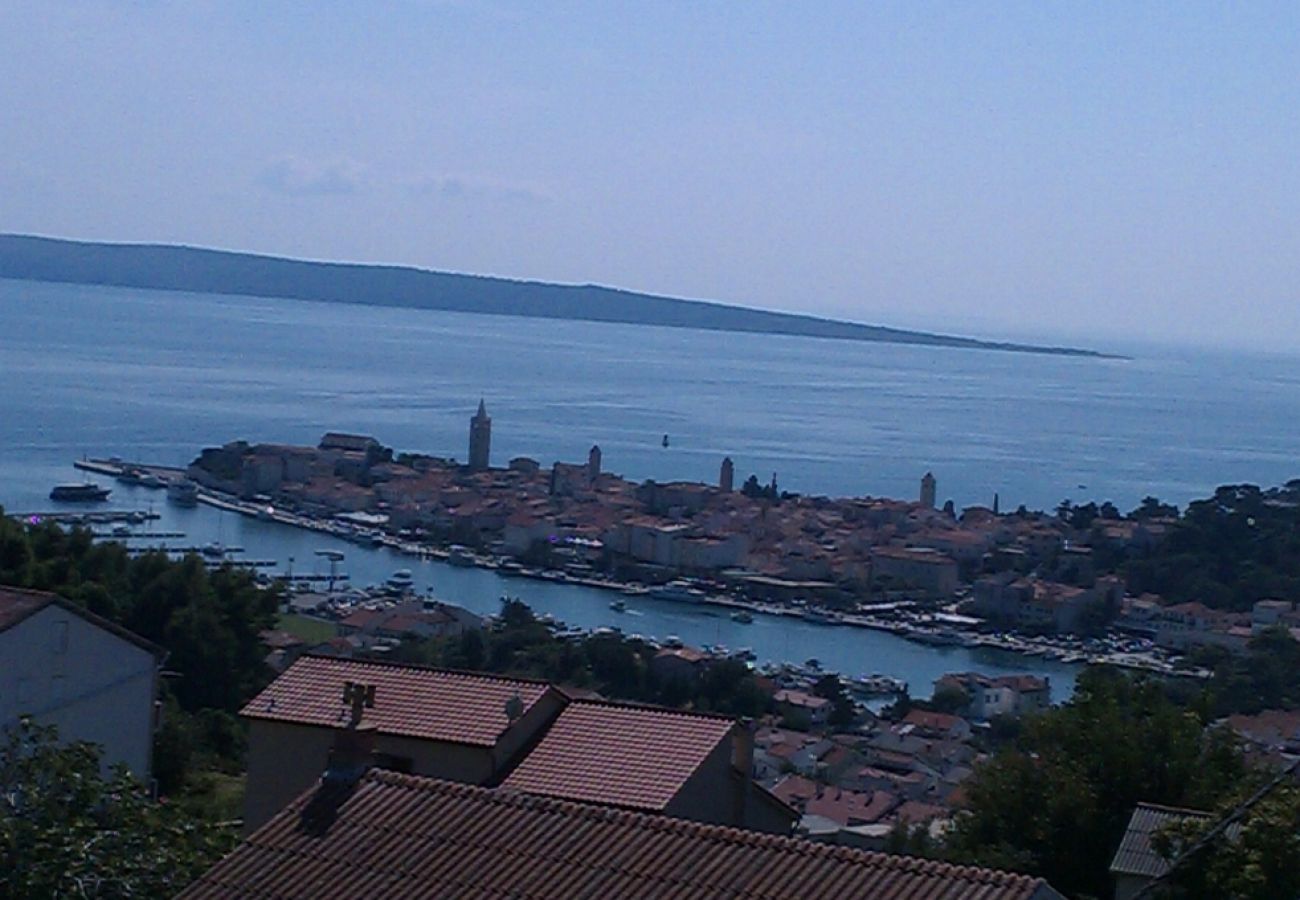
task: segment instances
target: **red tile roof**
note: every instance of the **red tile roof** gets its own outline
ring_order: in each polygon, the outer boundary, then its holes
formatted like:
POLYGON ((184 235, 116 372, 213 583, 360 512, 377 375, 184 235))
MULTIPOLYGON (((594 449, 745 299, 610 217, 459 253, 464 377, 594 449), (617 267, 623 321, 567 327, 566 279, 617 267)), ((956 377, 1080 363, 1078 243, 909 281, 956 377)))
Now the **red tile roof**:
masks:
POLYGON ((327 656, 308 655, 300 658, 246 706, 240 713, 250 718, 332 727, 346 724, 349 708, 342 698, 347 681, 376 686, 375 705, 364 710, 362 722, 381 733, 455 743, 492 747, 510 724, 505 711, 507 701, 519 696, 525 713, 551 689, 546 683, 424 667, 327 656))
POLYGON ((805 814, 821 816, 844 826, 874 823, 899 804, 899 799, 887 791, 857 792, 831 786, 822 791, 820 795, 809 800, 804 807, 805 814))
POLYGON ((354 787, 315 787, 266 824, 180 895, 185 898, 273 897, 289 900, 300 898, 555 897, 789 898, 793 900, 856 897, 884 900, 1054 900, 1061 897, 1039 878, 879 853, 529 795, 372 770, 354 787))
POLYGON ((726 718, 605 702, 575 701, 564 709, 542 739, 505 780, 502 786, 557 797, 650 810, 663 810, 714 749, 730 735, 734 722, 726 718))
POLYGON ((954 715, 917 709, 911 709, 903 719, 902 723, 929 730, 946 732, 965 724, 963 719, 954 715))

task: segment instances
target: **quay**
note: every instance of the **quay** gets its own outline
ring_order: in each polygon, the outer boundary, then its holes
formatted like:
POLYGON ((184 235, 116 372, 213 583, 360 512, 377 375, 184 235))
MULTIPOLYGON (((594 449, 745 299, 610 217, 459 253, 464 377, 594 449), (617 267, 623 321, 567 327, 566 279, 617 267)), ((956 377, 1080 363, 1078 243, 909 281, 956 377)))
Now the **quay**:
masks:
POLYGON ((115 458, 84 458, 72 461, 76 469, 110 477, 118 478, 129 472, 135 472, 141 475, 152 475, 162 481, 186 477, 184 468, 130 462, 115 458))

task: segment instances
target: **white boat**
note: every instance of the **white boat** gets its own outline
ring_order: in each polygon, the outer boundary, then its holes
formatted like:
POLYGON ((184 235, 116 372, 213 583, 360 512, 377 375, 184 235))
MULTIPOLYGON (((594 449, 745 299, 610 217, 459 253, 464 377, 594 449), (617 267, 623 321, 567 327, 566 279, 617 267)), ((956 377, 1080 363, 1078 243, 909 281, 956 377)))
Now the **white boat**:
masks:
POLYGON ((754 621, 752 616, 747 610, 737 610, 731 614, 730 618, 734 621, 741 624, 750 624, 754 621))
POLYGON ((839 619, 834 615, 821 610, 808 607, 803 610, 801 617, 805 620, 817 624, 838 624, 839 619))
POLYGON ((683 580, 675 580, 667 584, 653 589, 649 592, 649 596, 654 599, 691 603, 701 603, 705 597, 704 592, 693 586, 691 582, 683 580))
POLYGON ((610 609, 616 612, 622 612, 626 611, 626 603, 620 599, 616 599, 609 604, 610 609))
POLYGON ((449 552, 446 560, 449 565, 464 567, 472 567, 475 561, 471 553, 466 547, 459 545, 454 545, 449 548, 449 552))
POLYGON ((413 586, 413 576, 411 570, 407 569, 399 569, 392 574, 388 579, 386 583, 389 588, 394 591, 403 592, 411 590, 413 586))
POLYGON ((176 479, 169 482, 167 486, 167 496, 168 500, 181 506, 196 506, 198 501, 198 484, 188 479, 176 479))
POLYGON ((214 541, 205 545, 201 550, 202 555, 210 559, 221 559, 225 557, 227 553, 227 548, 219 541, 214 541))

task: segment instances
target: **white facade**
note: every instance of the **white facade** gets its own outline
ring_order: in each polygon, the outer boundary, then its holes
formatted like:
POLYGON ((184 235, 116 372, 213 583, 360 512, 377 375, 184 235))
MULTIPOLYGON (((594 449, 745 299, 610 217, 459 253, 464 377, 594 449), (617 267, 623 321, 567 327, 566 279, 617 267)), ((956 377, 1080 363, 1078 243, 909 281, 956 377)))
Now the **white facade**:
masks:
POLYGON ((149 779, 155 716, 157 659, 152 652, 56 603, 52 603, 0 632, 0 729, 13 725, 21 715, 31 714, 39 723, 56 726, 61 740, 86 740, 103 746, 105 767, 124 762, 133 774, 145 780, 149 779))

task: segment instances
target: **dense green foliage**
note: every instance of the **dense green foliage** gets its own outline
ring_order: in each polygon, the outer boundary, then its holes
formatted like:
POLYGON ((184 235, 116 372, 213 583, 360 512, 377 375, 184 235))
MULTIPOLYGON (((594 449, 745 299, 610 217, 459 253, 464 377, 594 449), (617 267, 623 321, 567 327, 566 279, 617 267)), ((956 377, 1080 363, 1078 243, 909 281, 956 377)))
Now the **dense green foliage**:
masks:
POLYGON ((1127 561, 1123 568, 1131 593, 1153 592, 1175 602, 1198 600, 1214 608, 1248 611, 1256 600, 1274 597, 1300 601, 1300 481, 1292 481, 1280 488, 1263 490, 1253 485, 1221 486, 1211 498, 1193 502, 1173 527, 1165 540, 1144 557, 1127 561))
POLYGON ((1027 721, 1015 744, 979 767, 967 786, 968 812, 958 818, 944 851, 960 860, 1035 872, 1069 895, 1109 893, 1107 869, 1133 808, 1140 801, 1205 808, 1219 800, 1244 773, 1242 762, 1228 735, 1216 729, 1205 730, 1201 717, 1169 700, 1161 684, 1103 669, 1092 669, 1080 677, 1073 700, 1027 721))
POLYGON ((153 801, 123 768, 103 776, 98 748, 86 743, 58 744, 54 731, 23 720, 5 733, 0 748, 0 898, 72 897, 95 898, 160 897, 173 895, 232 848, 238 835, 233 827, 194 816, 180 806, 153 801))
MULTIPOLYGON (((1179 863, 1155 896, 1167 900, 1196 900, 1209 897, 1239 900, 1270 900, 1300 897, 1300 788, 1286 783, 1276 788, 1247 810, 1228 838, 1220 837, 1179 863)), ((1176 823, 1153 838, 1154 848, 1168 859, 1177 861, 1183 848, 1191 848, 1210 826, 1211 822, 1187 820, 1176 823)), ((1232 814, 1251 791, 1253 784, 1247 784, 1231 794, 1218 809, 1216 819, 1232 814)))
POLYGON ((742 716, 759 716, 768 710, 770 699, 746 664, 737 660, 716 661, 705 668, 698 679, 660 677, 651 664, 657 650, 648 644, 616 634, 599 634, 569 638, 558 638, 525 604, 513 600, 505 602, 496 627, 483 631, 469 631, 458 637, 405 642, 396 652, 399 659, 441 666, 535 678, 575 687, 596 690, 605 696, 742 716))
POLYGON ((1261 632, 1253 638, 1246 653, 1237 655, 1221 652, 1213 657, 1213 675, 1203 696, 1193 700, 1217 716, 1238 713, 1254 714, 1266 709, 1287 709, 1300 708, 1300 645, 1287 630, 1275 627, 1261 632))

